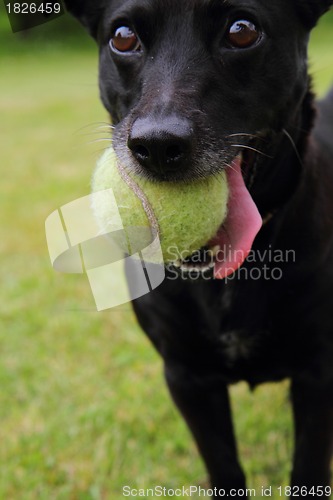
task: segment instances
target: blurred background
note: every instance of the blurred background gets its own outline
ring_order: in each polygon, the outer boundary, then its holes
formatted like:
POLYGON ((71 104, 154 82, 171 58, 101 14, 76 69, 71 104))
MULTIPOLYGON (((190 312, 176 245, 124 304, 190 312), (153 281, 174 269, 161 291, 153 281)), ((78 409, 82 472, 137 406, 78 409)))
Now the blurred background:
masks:
MULTIPOLYGON (((143 487, 164 486, 172 488, 193 484, 206 484, 206 475, 191 438, 170 400, 163 380, 160 360, 136 324, 130 306, 99 313, 95 311, 87 279, 84 275, 61 275, 51 269, 44 232, 44 221, 50 213, 64 204, 89 193, 91 173, 96 160, 108 143, 108 135, 103 127, 109 120, 98 98, 97 73, 97 48, 79 25, 67 15, 37 28, 13 35, 2 3, 0 9, 0 173, 0 252, 1 257, 0 278, 0 499, 78 499, 83 500, 122 499, 122 486, 143 487)), ((264 385, 251 394, 243 383, 232 388, 232 397, 241 456, 252 487, 287 485, 292 451, 292 432, 287 383, 264 385)), ((329 13, 311 35, 310 64, 316 92, 322 96, 333 82, 333 13, 329 13)))

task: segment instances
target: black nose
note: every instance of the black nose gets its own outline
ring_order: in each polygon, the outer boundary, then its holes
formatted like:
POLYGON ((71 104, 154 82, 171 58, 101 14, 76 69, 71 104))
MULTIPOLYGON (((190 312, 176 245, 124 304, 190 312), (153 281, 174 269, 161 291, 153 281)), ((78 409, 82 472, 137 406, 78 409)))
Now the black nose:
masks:
POLYGON ((140 118, 135 121, 130 132, 128 139, 128 146, 136 160, 146 169, 156 174, 164 176, 168 174, 173 173, 177 170, 185 170, 190 163, 193 149, 193 136, 190 123, 186 120, 173 117, 169 117, 159 121, 148 118, 140 118))

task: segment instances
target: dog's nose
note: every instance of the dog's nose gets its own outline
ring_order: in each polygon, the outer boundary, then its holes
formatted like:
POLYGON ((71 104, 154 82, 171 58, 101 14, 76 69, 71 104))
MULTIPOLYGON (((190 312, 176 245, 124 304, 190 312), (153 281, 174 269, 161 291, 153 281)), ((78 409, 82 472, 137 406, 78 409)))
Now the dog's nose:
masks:
POLYGON ((158 121, 147 118, 137 119, 133 125, 128 138, 128 146, 136 160, 144 167, 152 172, 163 176, 181 169, 185 170, 190 161, 193 148, 193 136, 190 123, 186 120, 173 117, 168 117, 162 121, 158 121))

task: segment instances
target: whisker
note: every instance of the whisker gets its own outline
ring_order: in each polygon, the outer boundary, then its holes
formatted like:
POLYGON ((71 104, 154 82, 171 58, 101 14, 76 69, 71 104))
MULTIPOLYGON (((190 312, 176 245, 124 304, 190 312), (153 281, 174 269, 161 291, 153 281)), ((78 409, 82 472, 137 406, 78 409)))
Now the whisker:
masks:
MULTIPOLYGON (((97 134, 101 134, 103 133, 107 134, 109 131, 107 129, 103 129, 99 130, 97 129, 95 130, 90 131, 92 132, 88 132, 80 133, 80 136, 85 136, 97 134)), ((112 134, 110 130, 110 132, 110 137, 112 134)))
POLYGON ((98 154, 100 157, 108 148, 107 147, 103 148, 94 150, 94 154, 98 154))
POLYGON ((250 137, 258 139, 262 139, 261 137, 254 134, 246 133, 232 133, 234 134, 230 134, 227 136, 228 138, 231 137, 243 136, 250 137))
POLYGON ((114 128, 115 130, 115 126, 114 126, 110 124, 102 124, 98 127, 96 128, 99 129, 104 129, 104 128, 113 130, 114 128))
MULTIPOLYGON (((85 136, 96 135, 101 134, 103 131, 103 133, 107 133, 107 131, 103 130, 105 131, 99 130, 95 130, 90 132, 85 133, 81 133, 80 136, 85 137, 85 136)), ((112 136, 111 131, 110 133, 110 139, 112 136)))
POLYGON ((111 139, 109 138, 97 138, 99 139, 95 139, 87 142, 87 144, 92 144, 100 142, 107 142, 111 143, 111 139))
POLYGON ((80 132, 90 128, 91 129, 99 130, 97 129, 101 128, 101 129, 105 128, 110 130, 114 130, 115 127, 112 125, 106 122, 94 122, 77 129, 76 133, 80 133, 80 132))
POLYGON ((234 147, 243 148, 248 149, 264 156, 272 159, 273 157, 253 147, 247 145, 237 144, 232 144, 229 146, 234 147))
POLYGON ((283 132, 289 140, 294 150, 298 160, 301 166, 304 167, 304 165, 301 157, 299 153, 295 143, 291 136, 287 131, 286 129, 282 129, 283 132))
POLYGON ((226 163, 225 166, 226 167, 231 169, 235 172, 237 172, 237 171, 230 163, 226 163))

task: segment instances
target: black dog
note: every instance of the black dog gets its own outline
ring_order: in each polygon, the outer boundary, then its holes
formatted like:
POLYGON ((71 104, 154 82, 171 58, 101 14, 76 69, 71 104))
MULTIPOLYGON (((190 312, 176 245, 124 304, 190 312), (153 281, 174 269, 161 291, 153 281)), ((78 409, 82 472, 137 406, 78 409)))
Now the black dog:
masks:
MULTIPOLYGON (((163 181, 183 181, 209 175, 226 169, 230 182, 245 182, 238 194, 235 210, 229 205, 229 215, 236 223, 227 229, 232 252, 240 248, 242 257, 227 259, 230 269, 216 261, 215 280, 204 274, 205 262, 188 259, 168 266, 167 278, 159 288, 133 303, 140 323, 164 359, 166 379, 172 395, 194 436, 209 473, 212 485, 238 498, 233 490, 245 488, 245 479, 238 460, 228 396, 228 384, 244 379, 251 385, 290 378, 295 425, 295 447, 292 478, 292 496, 299 496, 299 487, 304 486, 304 498, 320 497, 322 488, 330 484, 330 464, 333 446, 333 95, 315 106, 307 70, 307 45, 310 31, 324 12, 333 4, 332 0, 69 0, 66 6, 88 29, 100 46, 100 86, 101 98, 115 125, 113 145, 123 163, 141 175, 163 181), (258 218, 253 200, 264 223, 255 239, 249 257, 247 252, 258 230, 258 218), (189 279, 193 268, 200 279, 189 279), (224 279, 232 270, 236 273, 224 279)), ((226 244, 221 229, 214 240, 215 254, 226 244)))

